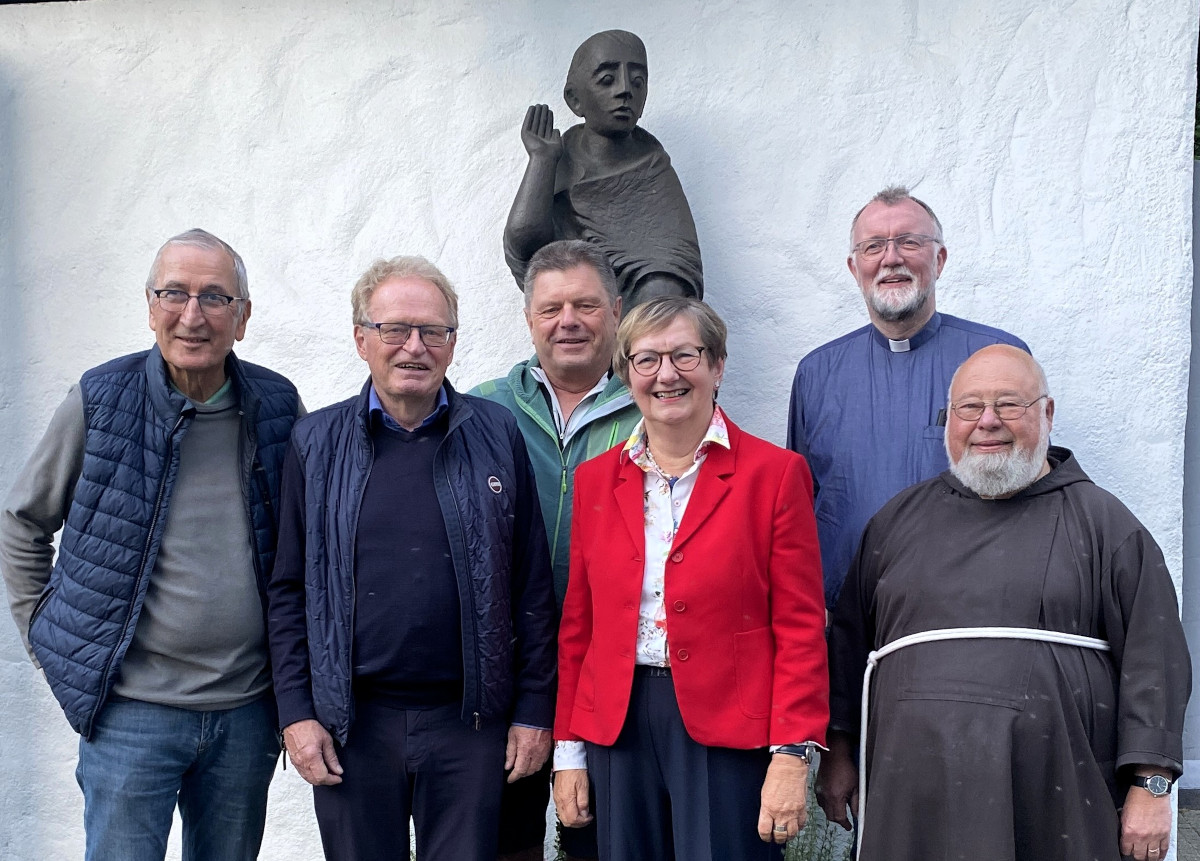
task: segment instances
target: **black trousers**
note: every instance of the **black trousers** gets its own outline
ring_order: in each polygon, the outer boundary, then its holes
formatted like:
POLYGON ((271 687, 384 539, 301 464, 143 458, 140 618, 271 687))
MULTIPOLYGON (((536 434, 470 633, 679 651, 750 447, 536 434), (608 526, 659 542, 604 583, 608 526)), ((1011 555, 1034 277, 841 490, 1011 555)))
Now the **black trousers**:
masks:
POLYGON ((477 731, 462 721, 460 704, 422 710, 398 710, 360 701, 347 744, 336 751, 344 771, 341 785, 314 787, 314 808, 327 861, 379 861, 409 857, 409 818, 414 821, 418 856, 425 861, 495 861, 507 728, 502 722, 488 722, 477 731))
POLYGON ((761 789, 771 757, 767 749, 738 750, 700 745, 689 737, 681 719, 669 669, 637 667, 626 724, 612 747, 587 743, 588 773, 595 791, 600 861, 776 861, 783 857, 783 847, 761 841, 757 832, 761 789))
MULTIPOLYGON (((551 776, 553 756, 539 772, 510 784, 505 783, 501 803, 499 840, 499 853, 506 854, 543 846, 546 828, 546 817, 551 791, 551 776)), ((566 856, 583 859, 598 859, 595 822, 581 828, 567 828, 558 823, 559 845, 566 856)))

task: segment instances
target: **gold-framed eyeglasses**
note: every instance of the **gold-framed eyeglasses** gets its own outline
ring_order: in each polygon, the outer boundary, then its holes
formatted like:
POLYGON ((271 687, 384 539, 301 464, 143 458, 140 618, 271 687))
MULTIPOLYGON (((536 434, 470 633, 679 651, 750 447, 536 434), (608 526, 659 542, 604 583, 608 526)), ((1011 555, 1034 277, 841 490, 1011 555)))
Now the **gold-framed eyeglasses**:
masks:
POLYGON ((420 341, 427 347, 441 347, 448 344, 455 327, 437 325, 413 324, 402 322, 391 322, 381 323, 365 322, 360 324, 365 327, 375 329, 384 344, 396 346, 401 346, 407 343, 413 330, 417 330, 420 341))
POLYGON ((855 244, 852 250, 863 259, 870 260, 881 257, 889 244, 894 244, 897 251, 903 256, 907 257, 917 255, 930 244, 940 244, 940 240, 932 236, 913 233, 907 233, 889 238, 875 238, 867 239, 855 244))
POLYGON ((1020 419, 1030 407, 1042 400, 1048 398, 1048 394, 1043 394, 1032 401, 1024 403, 1010 399, 1002 399, 994 401, 971 400, 952 404, 951 408, 956 417, 967 422, 974 422, 980 419, 990 405, 998 418, 1005 421, 1020 419))
POLYGON ((675 350, 663 352, 655 351, 638 351, 627 358, 631 366, 640 376, 651 376, 658 372, 664 357, 668 358, 677 371, 689 371, 695 369, 699 364, 704 347, 682 347, 675 350))

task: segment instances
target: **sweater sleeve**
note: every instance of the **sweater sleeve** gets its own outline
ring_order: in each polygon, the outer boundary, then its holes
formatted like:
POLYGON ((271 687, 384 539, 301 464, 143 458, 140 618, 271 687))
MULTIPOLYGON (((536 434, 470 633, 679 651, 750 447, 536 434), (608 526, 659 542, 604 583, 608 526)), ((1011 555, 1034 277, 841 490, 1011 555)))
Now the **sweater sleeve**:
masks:
POLYGON ((47 429, 9 491, 0 515, 0 562, 11 611, 26 649, 36 665, 28 640, 28 630, 35 608, 50 579, 54 556, 53 538, 64 523, 82 467, 86 429, 81 389, 74 384, 56 410, 47 429))

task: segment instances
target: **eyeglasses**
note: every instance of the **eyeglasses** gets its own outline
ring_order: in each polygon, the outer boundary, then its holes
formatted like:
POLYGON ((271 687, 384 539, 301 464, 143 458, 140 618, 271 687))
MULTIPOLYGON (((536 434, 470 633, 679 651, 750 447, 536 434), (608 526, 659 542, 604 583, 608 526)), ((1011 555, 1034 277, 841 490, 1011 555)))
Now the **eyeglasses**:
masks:
POLYGON ((454 327, 435 325, 419 325, 400 322, 378 323, 365 322, 358 325, 376 330, 382 342, 389 345, 401 346, 407 343, 413 330, 417 330, 420 341, 427 347, 441 347, 447 345, 455 329, 454 327))
POLYGON ((704 347, 683 347, 675 350, 666 352, 650 351, 640 351, 628 357, 631 366, 639 375, 650 376, 658 372, 663 358, 667 357, 677 371, 689 371, 695 369, 699 364, 704 347))
POLYGON ((222 293, 212 292, 204 292, 197 294, 191 294, 182 290, 168 288, 151 291, 161 307, 168 311, 178 313, 183 312, 190 300, 195 298, 202 313, 208 316, 214 316, 224 312, 236 301, 242 301, 241 297, 233 297, 222 293))
POLYGON ((1024 415, 1028 408, 1042 400, 1049 397, 1046 393, 1030 402, 1024 403, 1009 400, 989 401, 969 401, 952 404, 952 410, 959 419, 968 422, 974 422, 980 419, 988 406, 992 406, 994 412, 999 419, 1006 421, 1012 421, 1020 418, 1024 415))
POLYGON ((913 256, 919 253, 929 244, 941 244, 936 237, 920 234, 908 233, 890 238, 874 238, 861 241, 853 246, 853 251, 863 258, 869 260, 877 258, 884 254, 889 243, 894 244, 898 252, 903 256, 913 256))

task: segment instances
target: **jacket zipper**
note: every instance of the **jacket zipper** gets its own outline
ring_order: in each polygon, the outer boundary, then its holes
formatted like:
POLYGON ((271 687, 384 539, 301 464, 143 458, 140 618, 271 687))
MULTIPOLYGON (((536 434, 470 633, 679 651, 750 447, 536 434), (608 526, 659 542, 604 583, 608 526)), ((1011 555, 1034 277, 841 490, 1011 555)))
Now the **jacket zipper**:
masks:
POLYGON ((125 640, 133 615, 136 595, 146 574, 145 570, 161 509, 161 505, 171 464, 178 457, 174 447, 174 437, 184 422, 186 416, 181 412, 168 436, 168 440, 171 444, 171 461, 163 471, 159 484, 151 521, 139 566, 137 579, 134 585, 134 600, 130 600, 121 634, 110 655, 102 675, 96 702, 87 724, 89 738, 91 728, 105 699, 108 686, 108 681, 117 652, 125 640))
POLYGON ((368 482, 373 470, 374 447, 369 428, 364 428, 365 442, 363 446, 368 456, 367 470, 360 487, 353 516, 354 526, 350 540, 350 564, 351 568, 350 587, 350 614, 348 644, 348 659, 346 669, 346 677, 350 682, 347 691, 347 699, 345 703, 347 719, 347 731, 354 718, 353 676, 355 628, 357 593, 357 579, 353 572, 356 556, 358 519, 361 513, 362 504, 368 482))

